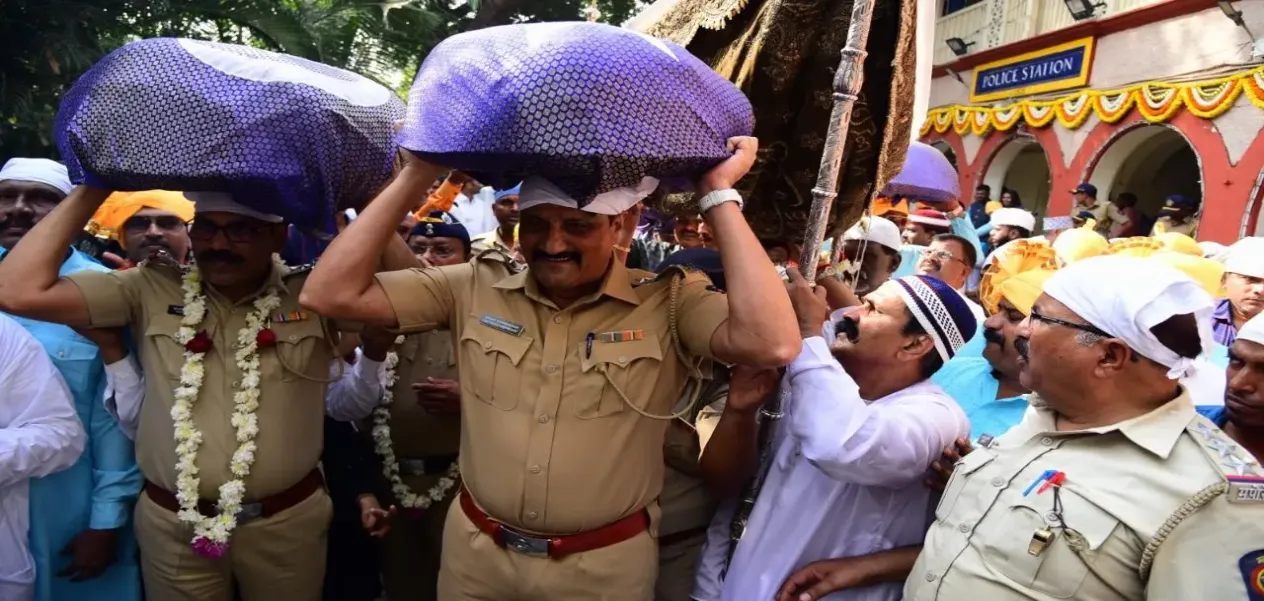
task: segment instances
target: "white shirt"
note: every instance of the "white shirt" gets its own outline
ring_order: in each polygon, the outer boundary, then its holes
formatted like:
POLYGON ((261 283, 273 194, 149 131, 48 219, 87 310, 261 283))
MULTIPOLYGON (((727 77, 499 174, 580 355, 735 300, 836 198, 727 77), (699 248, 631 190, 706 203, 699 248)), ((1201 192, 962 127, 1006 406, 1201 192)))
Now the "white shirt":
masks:
POLYGON ((86 434, 76 413, 69 388, 36 339, 10 318, 0 313, 0 599, 7 601, 24 601, 32 598, 34 593, 35 566, 28 550, 29 508, 28 483, 31 478, 43 477, 67 468, 77 461, 86 444, 86 434))
MULTIPOLYGON (((712 522, 692 596, 699 601, 740 601, 773 599, 787 577, 807 564, 824 559, 857 556, 922 543, 932 510, 930 491, 922 483, 929 465, 957 438, 969 435, 969 422, 960 408, 938 385, 926 380, 870 403, 861 399, 855 382, 831 354, 823 337, 805 339, 802 352, 789 366, 781 388, 784 415, 773 435, 772 464, 725 579, 720 579, 733 509, 732 501, 723 504, 712 522)), ((902 584, 892 583, 828 595, 829 600, 898 601, 902 584)))
MULTIPOLYGON (((329 385, 326 395, 326 414, 337 421, 356 421, 368 416, 381 401, 384 375, 383 363, 365 358, 358 347, 355 351, 357 359, 353 366, 340 358, 331 362, 330 379, 337 379, 329 385)), ((107 411, 119 422, 120 428, 128 438, 134 440, 139 422, 141 404, 144 398, 145 381, 139 366, 133 356, 129 355, 125 359, 105 366, 107 380, 104 401, 107 411)))
POLYGON ((472 199, 463 194, 457 196, 449 213, 464 226, 472 238, 497 228, 499 224, 492 209, 495 202, 495 190, 490 187, 482 187, 472 199))

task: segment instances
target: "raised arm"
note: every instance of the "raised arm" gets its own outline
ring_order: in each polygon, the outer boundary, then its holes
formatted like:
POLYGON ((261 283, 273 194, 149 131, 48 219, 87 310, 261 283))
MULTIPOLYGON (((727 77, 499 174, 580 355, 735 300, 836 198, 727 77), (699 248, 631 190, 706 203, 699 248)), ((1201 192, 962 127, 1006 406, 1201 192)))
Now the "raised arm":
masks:
POLYGON ((33 319, 79 327, 91 325, 88 304, 78 286, 57 275, 70 246, 108 195, 109 191, 87 186, 79 186, 52 211, 35 225, 10 252, 0 264, 0 310, 33 319))
POLYGON ((395 232, 402 215, 415 205, 416 199, 425 197, 429 188, 440 173, 440 169, 409 155, 408 161, 394 180, 374 199, 360 216, 335 238, 313 269, 300 294, 300 305, 327 318, 348 320, 388 327, 397 326, 396 315, 385 292, 374 280, 375 269, 392 239, 399 240, 395 232))
MULTIPOLYGON (((703 217, 713 232, 721 257, 727 288, 729 318, 714 332, 710 342, 712 355, 727 363, 763 367, 778 367, 786 365, 798 353, 799 341, 796 318, 780 277, 736 203, 728 202, 705 211, 703 217)), ((753 138, 735 138, 729 141, 736 154, 704 175, 698 186, 699 199, 712 191, 731 189, 750 169, 756 157, 758 142, 753 138)))
POLYGON ((967 428, 964 416, 947 395, 937 398, 929 394, 874 406, 861 399, 857 385, 832 355, 823 337, 811 337, 803 341, 803 351, 789 366, 787 372, 794 404, 789 416, 791 432, 801 440, 803 456, 827 474, 838 480, 874 486, 901 486, 922 478, 931 462, 967 428))

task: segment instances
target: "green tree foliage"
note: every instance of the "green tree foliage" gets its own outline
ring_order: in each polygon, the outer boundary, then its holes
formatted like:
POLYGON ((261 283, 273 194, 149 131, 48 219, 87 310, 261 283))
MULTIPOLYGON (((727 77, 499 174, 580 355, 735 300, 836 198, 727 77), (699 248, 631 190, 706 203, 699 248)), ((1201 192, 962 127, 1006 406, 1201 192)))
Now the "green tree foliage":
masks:
MULTIPOLYGON (((0 99, 0 160, 14 156, 57 156, 50 129, 61 95, 85 69, 110 51, 130 41, 151 37, 182 37, 251 45, 350 69, 375 79, 402 93, 407 88, 419 62, 432 47, 447 36, 472 28, 514 22, 584 19, 593 0, 237 0, 0 0, 0 99)), ((632 16, 638 0, 596 0, 601 21, 617 24, 632 16)))

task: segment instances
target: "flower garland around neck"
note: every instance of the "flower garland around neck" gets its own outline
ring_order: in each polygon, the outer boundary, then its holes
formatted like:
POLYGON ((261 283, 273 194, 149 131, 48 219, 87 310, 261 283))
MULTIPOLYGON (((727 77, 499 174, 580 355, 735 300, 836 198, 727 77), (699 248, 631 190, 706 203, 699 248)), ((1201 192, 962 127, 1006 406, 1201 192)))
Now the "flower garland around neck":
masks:
POLYGON ((444 499, 457 484, 459 477, 459 465, 455 461, 438 483, 423 495, 416 494, 400 477, 400 467, 393 450, 393 442, 390 427, 390 406, 394 400, 394 387, 398 380, 397 370, 399 359, 397 348, 404 340, 404 336, 398 336, 384 361, 383 392, 381 401, 373 412, 373 426, 371 433, 377 454, 382 458, 384 476, 390 481, 392 490, 399 504, 406 509, 423 510, 444 499))
POLYGON ((245 326, 238 332, 235 359, 241 374, 240 383, 234 395, 234 407, 231 419, 238 446, 231 459, 230 468, 233 478, 219 486, 218 514, 203 516, 198 508, 200 480, 197 464, 197 455, 203 436, 194 423, 192 411, 204 380, 204 356, 212 348, 212 340, 205 331, 197 329, 206 315, 206 301, 199 272, 190 268, 183 274, 184 313, 175 339, 185 347, 183 365, 171 415, 174 423, 177 459, 177 499, 180 505, 179 520, 193 528, 192 548, 200 556, 211 559, 219 558, 227 551, 231 534, 237 525, 237 515, 241 511, 245 490, 244 479, 248 476, 255 457, 258 428, 257 412, 260 393, 260 347, 274 346, 277 336, 267 327, 269 317, 281 304, 277 290, 273 287, 253 302, 253 311, 247 315, 245 326))

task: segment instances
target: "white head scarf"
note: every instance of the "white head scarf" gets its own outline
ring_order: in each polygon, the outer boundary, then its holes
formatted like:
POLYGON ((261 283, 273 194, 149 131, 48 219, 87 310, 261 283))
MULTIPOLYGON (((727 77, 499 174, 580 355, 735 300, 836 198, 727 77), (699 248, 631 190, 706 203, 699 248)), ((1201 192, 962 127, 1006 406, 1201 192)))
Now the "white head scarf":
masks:
MULTIPOLYGON (((587 212, 606 215, 620 215, 651 194, 658 186, 660 180, 650 177, 644 177, 636 187, 622 187, 598 195, 581 209, 587 212)), ((544 178, 536 176, 531 176, 526 178, 520 186, 518 205, 520 212, 541 204, 551 204, 571 208, 579 208, 577 201, 572 198, 558 187, 544 178)))
POLYGON ((1249 319, 1237 333, 1237 339, 1244 340, 1264 345, 1264 313, 1249 319))
POLYGON ((1213 301, 1201 285, 1180 271, 1159 262, 1142 258, 1117 255, 1108 255, 1086 259, 1067 265, 1048 279, 1044 286, 1044 293, 1065 305, 1072 311, 1092 325, 1122 340, 1136 352, 1169 368, 1167 376, 1175 380, 1190 376, 1196 359, 1182 357, 1164 345, 1150 332, 1150 328, 1176 315, 1193 314, 1198 326, 1202 355, 1211 351, 1213 341, 1210 316, 1213 311, 1213 301))
POLYGON ((73 187, 66 168, 63 164, 52 160, 40 158, 11 158, 0 170, 0 181, 8 181, 12 180, 38 183, 50 186, 68 195, 73 187))
POLYGON ((1264 238, 1258 237, 1247 237, 1239 240, 1229 247, 1224 257, 1225 272, 1243 275, 1256 278, 1264 278, 1264 238))
POLYGON ((902 244, 902 240, 899 228, 891 221, 882 217, 866 217, 843 233, 843 240, 864 240, 875 243, 895 251, 899 251, 902 244))
POLYGON ((195 203, 195 213, 204 213, 219 212, 235 214, 256 219, 263 222, 276 224, 284 221, 283 217, 275 215, 262 213, 236 202, 230 194, 218 192, 184 192, 184 196, 195 203))

